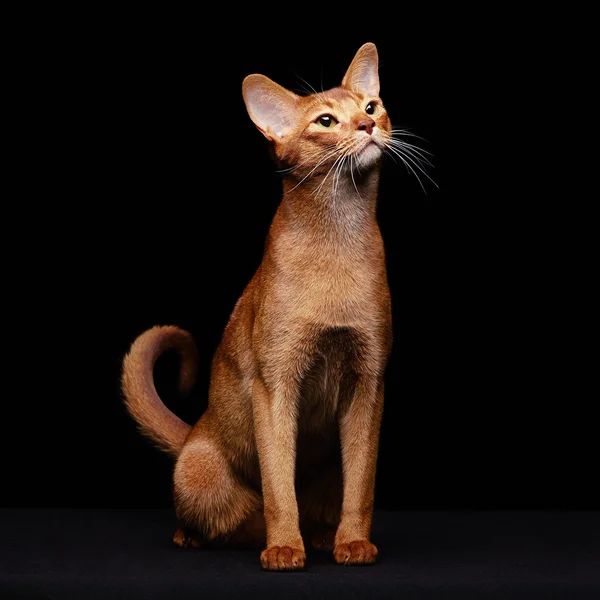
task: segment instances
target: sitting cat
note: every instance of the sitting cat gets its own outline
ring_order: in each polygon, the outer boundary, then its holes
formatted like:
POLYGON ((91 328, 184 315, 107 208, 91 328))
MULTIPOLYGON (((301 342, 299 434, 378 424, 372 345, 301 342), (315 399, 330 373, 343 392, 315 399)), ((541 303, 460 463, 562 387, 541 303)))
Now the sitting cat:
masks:
POLYGON ((305 541, 332 550, 336 563, 353 565, 374 563, 379 552, 370 539, 377 453, 384 394, 384 371, 392 342, 391 313, 383 244, 376 216, 380 160, 384 151, 393 146, 390 120, 379 96, 378 53, 370 42, 359 49, 338 88, 300 97, 259 74, 247 76, 241 89, 250 118, 268 141, 283 175, 283 198, 271 224, 261 265, 236 304, 212 363, 208 409, 192 428, 167 409, 154 390, 153 367, 159 355, 170 348, 178 351, 181 359, 180 387, 184 392, 193 386, 197 362, 195 345, 189 333, 173 326, 157 326, 139 335, 124 360, 122 383, 127 407, 144 434, 177 459, 174 471, 174 505, 182 527, 174 536, 179 545, 255 543, 264 546, 260 559, 264 570, 297 570, 305 566, 305 541))

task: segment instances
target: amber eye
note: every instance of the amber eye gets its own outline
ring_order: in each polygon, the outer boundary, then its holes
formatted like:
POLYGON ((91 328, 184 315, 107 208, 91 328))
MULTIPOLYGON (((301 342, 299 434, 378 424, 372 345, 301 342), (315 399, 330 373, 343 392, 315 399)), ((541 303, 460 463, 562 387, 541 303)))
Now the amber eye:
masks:
POLYGON ((337 122, 333 116, 329 115, 322 115, 316 120, 316 124, 317 124, 325 128, 329 128, 336 124, 337 122))
POLYGON ((365 109, 365 112, 370 115, 374 114, 375 110, 376 104, 371 102, 371 103, 368 104, 365 109))

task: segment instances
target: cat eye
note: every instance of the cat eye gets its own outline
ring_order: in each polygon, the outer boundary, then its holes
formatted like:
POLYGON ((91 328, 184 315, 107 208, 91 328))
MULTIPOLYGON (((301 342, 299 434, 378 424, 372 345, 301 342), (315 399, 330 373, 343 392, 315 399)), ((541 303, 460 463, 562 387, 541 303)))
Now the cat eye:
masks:
POLYGON ((333 116, 329 115, 322 115, 316 120, 316 124, 326 128, 329 128, 336 124, 337 122, 333 116))
POLYGON ((371 115, 375 113, 376 105, 375 103, 371 102, 366 106, 365 111, 367 114, 371 115))

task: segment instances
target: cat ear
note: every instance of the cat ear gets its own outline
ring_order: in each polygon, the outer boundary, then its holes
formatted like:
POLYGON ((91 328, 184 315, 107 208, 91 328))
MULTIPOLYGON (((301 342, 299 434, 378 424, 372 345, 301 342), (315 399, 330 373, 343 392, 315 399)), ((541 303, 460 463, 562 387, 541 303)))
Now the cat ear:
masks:
POLYGON ((264 75, 252 74, 245 78, 242 85, 242 93, 247 110, 251 119, 264 136, 271 141, 280 139, 297 124, 298 116, 297 103, 300 98, 293 93, 274 82, 264 75))
POLYGON ((378 96, 380 87, 379 83, 378 68, 378 55, 376 47, 373 43, 366 43, 359 49, 345 75, 342 82, 342 87, 367 96, 378 96))

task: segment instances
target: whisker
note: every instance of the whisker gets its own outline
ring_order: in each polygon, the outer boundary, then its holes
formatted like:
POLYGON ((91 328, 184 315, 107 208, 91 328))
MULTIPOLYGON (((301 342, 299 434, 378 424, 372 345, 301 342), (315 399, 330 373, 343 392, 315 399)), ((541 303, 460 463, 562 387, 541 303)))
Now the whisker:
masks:
POLYGON ((317 163, 314 168, 291 189, 288 193, 296 189, 302 183, 324 162, 330 157, 335 155, 335 153, 339 151, 335 148, 334 150, 330 152, 317 163))
MULTIPOLYGON (((315 197, 318 194, 324 185, 328 177, 331 172, 336 166, 340 160, 345 155, 341 154, 343 155, 338 156, 327 173, 324 179, 323 180, 316 189, 314 193, 315 197)), ((342 151, 344 147, 340 147, 337 151, 342 151)))
POLYGON ((387 148, 389 147, 383 147, 383 149, 384 153, 388 156, 397 164, 397 161, 394 154, 387 148))
POLYGON ((321 155, 325 152, 335 147, 335 144, 332 144, 314 153, 309 157, 305 160, 297 165, 286 169, 281 169, 275 171, 278 173, 289 173, 312 161, 321 155))
MULTIPOLYGON (((385 137, 385 144, 388 149, 402 160, 405 165, 417 178, 421 186, 426 193, 425 189, 416 170, 420 171, 427 178, 437 187, 439 187, 427 172, 425 166, 435 167, 425 154, 433 157, 432 153, 406 141, 393 136, 395 135, 408 135, 422 140, 426 142, 428 141, 404 129, 393 129, 385 137)), ((389 152, 386 153, 391 156, 389 152)))
MULTIPOLYGON (((408 154, 404 153, 404 157, 410 162, 426 176, 435 186, 439 188, 439 187, 423 167, 408 154)), ((396 148, 395 149, 401 151, 399 152, 403 154, 402 149, 396 148)))
POLYGON ((340 173, 344 163, 347 152, 347 149, 342 155, 342 159, 338 164, 334 173, 333 178, 333 193, 334 197, 337 197, 337 192, 339 180, 340 173))
POLYGON ((309 93, 311 93, 318 94, 317 90, 306 80, 298 74, 294 73, 295 76, 309 88, 309 93))
POLYGON ((306 80, 296 73, 293 74, 304 83, 310 89, 306 90, 306 87, 305 90, 310 94, 314 94, 321 97, 321 98, 324 102, 326 99, 324 93, 324 91, 320 92, 319 92, 306 80))
POLYGON ((354 186, 358 196, 362 199, 361 197, 354 178, 353 169, 353 157, 354 156, 350 155, 350 172, 352 180, 354 186))
POLYGON ((433 168, 436 168, 428 159, 420 154, 417 149, 401 142, 398 142, 398 140, 389 140, 389 144, 403 150, 413 157, 413 158, 419 162, 422 162, 433 168))
MULTIPOLYGON (((315 197, 319 194, 325 183, 330 174, 343 158, 343 155, 340 155, 333 164, 332 166, 321 183, 318 187, 315 192, 315 197)), ((335 172, 334 170, 334 174, 335 176, 335 172)))
POLYGON ((327 173, 324 178, 314 191, 313 195, 317 196, 320 192, 320 191, 332 170, 333 169, 340 158, 341 157, 337 157, 327 173))
POLYGON ((396 133, 397 134, 405 135, 423 140, 423 141, 428 142, 428 140, 409 131, 410 130, 402 129, 392 129, 391 132, 392 134, 396 133))
POLYGON ((413 173, 417 177, 422 188, 423 186, 417 173, 412 169, 411 164, 430 180, 432 184, 439 188, 439 187, 427 172, 413 159, 408 155, 402 152, 403 151, 391 145, 387 147, 398 156, 413 173))
POLYGON ((388 140, 392 140, 399 143, 404 144, 414 149, 418 149, 422 153, 430 155, 428 156, 433 156, 432 152, 430 152, 420 147, 410 143, 400 137, 404 134, 417 138, 424 141, 428 143, 426 139, 411 133, 406 132, 405 130, 398 130, 392 129, 390 133, 384 132, 384 137, 388 140))
POLYGON ((411 144, 403 140, 391 137, 393 138, 387 138, 391 143, 398 144, 403 146, 409 148, 420 155, 423 160, 428 160, 425 154, 433 157, 434 155, 432 153, 425 150, 413 144, 411 144))
POLYGON ((427 193, 418 175, 410 165, 398 151, 391 146, 388 146, 389 150, 396 154, 404 164, 407 169, 408 170, 409 170, 414 174, 422 188, 425 194, 427 194, 427 193))
MULTIPOLYGON (((389 156, 397 165, 398 161, 396 159, 396 154, 386 147, 382 148, 388 157, 389 156)), ((407 171, 408 174, 413 173, 417 179, 419 179, 415 172, 414 171, 406 161, 400 156, 400 158, 407 171)))
POLYGON ((351 149, 349 149, 342 155, 342 161, 339 163, 334 176, 334 197, 337 197, 337 193, 339 188, 341 174, 348 155, 351 149))

